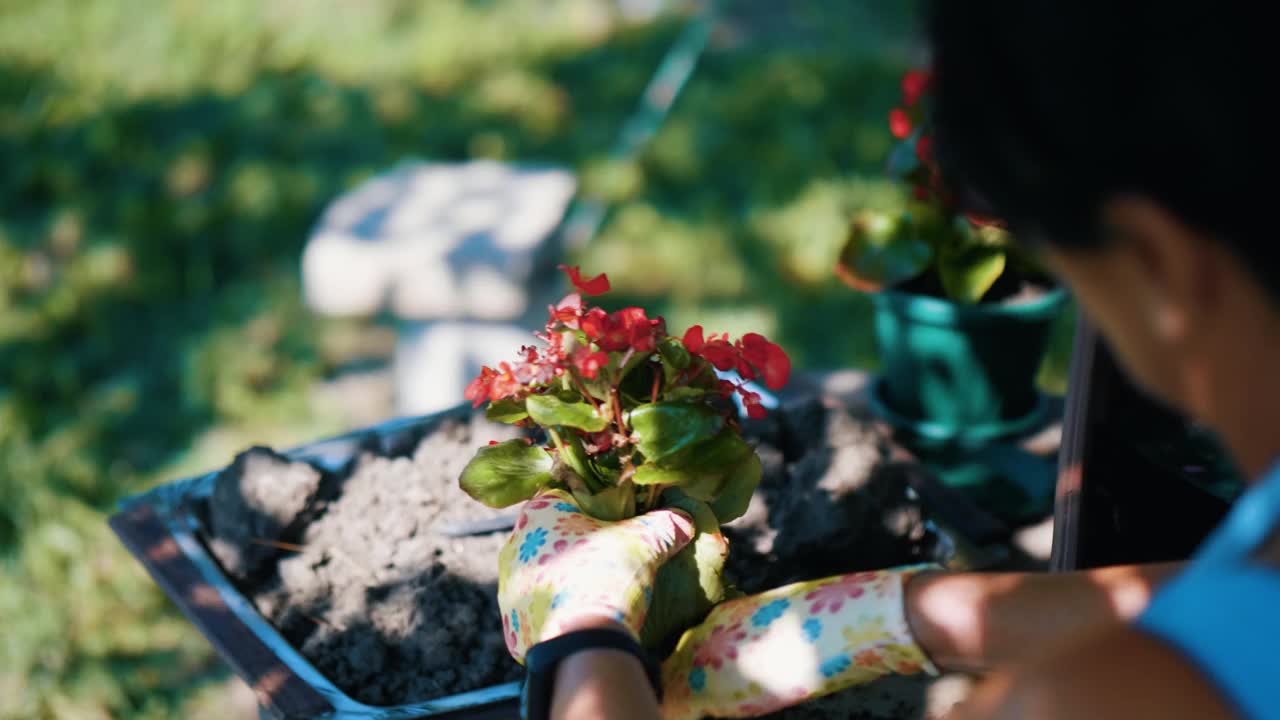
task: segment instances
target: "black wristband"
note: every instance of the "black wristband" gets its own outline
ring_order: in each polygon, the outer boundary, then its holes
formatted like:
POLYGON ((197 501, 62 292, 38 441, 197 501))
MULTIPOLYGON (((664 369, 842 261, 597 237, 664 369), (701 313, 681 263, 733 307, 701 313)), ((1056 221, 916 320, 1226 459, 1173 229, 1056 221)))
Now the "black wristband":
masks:
POLYGON ((527 720, 544 720, 549 719, 556 671, 561 662, 569 656, 586 650, 607 649, 619 650, 629 653, 639 660, 660 703, 662 695, 659 668, 641 646, 627 634, 612 629, 586 629, 569 633, 535 645, 527 653, 525 659, 526 674, 521 703, 521 717, 527 720))

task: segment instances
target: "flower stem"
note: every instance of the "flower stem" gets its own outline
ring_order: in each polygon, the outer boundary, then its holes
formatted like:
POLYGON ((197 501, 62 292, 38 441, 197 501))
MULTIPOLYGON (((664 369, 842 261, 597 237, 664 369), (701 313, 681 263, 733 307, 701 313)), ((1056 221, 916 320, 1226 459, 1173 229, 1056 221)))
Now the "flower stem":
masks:
POLYGON ((561 437, 554 427, 548 427, 547 430, 550 437, 558 452, 563 453, 564 448, 564 444, 561 437))
POLYGON ((600 404, 588 391, 581 379, 575 371, 569 370, 570 375, 580 393, 584 396, 597 412, 598 414, 600 410, 600 404))
POLYGON ((621 402, 616 385, 610 391, 612 409, 617 430, 617 432, 625 437, 629 437, 630 433, 628 432, 623 419, 621 402))

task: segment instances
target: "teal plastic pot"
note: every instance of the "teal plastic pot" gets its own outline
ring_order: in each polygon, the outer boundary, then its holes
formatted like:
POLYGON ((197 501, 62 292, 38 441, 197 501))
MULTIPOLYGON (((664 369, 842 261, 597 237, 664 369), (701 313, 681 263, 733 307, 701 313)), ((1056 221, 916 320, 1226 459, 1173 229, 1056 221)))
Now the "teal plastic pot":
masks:
POLYGON ((889 291, 874 294, 875 328, 881 360, 881 375, 873 390, 873 405, 894 425, 924 440, 944 444, 978 445, 1033 429, 1043 418, 1045 403, 1034 383, 1050 338, 1053 323, 1067 298, 1066 290, 1056 288, 1026 303, 964 305, 928 296, 889 291))

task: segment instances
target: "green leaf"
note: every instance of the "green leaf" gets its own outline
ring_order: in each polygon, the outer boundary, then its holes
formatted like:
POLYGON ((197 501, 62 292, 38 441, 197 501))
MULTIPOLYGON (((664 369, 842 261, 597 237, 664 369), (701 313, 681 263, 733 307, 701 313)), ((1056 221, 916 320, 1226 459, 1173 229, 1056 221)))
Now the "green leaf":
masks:
POLYGON ((959 241, 945 244, 939 249, 938 272, 944 290, 949 298, 957 302, 969 304, 976 303, 987 293, 1004 271, 1006 264, 1006 251, 1000 246, 959 241))
POLYGON ((633 487, 627 484, 607 488, 595 493, 574 491, 574 497, 584 512, 591 516, 603 521, 617 521, 635 516, 635 491, 633 487))
POLYGON ((710 501, 710 506, 721 524, 730 522, 742 516, 747 510, 752 496, 761 481, 763 469, 761 461, 754 451, 752 452, 726 473, 726 481, 721 488, 717 497, 710 501))
POLYGON ((519 422, 529 417, 523 401, 507 398, 490 403, 486 411, 487 419, 497 422, 512 424, 519 422))
POLYGON ((678 487, 689 496, 700 501, 717 501, 723 513, 736 517, 745 512, 742 496, 748 501, 760 478, 759 461, 749 445, 731 428, 725 428, 714 438, 694 445, 657 463, 650 461, 637 468, 632 480, 638 485, 662 484, 678 487), (719 499, 727 493, 731 495, 720 503, 719 499))
POLYGON ((544 427, 558 425, 576 428, 592 432, 598 432, 605 429, 609 423, 609 419, 596 413, 595 409, 591 404, 583 402, 566 402, 550 395, 532 395, 526 401, 526 409, 533 420, 544 427))
POLYGON ((560 461, 582 479, 591 490, 599 490, 602 486, 600 478, 594 471, 592 466, 579 438, 573 434, 566 434, 563 439, 559 454, 560 461))
POLYGON ((863 211, 851 223, 848 237, 837 262, 836 273, 844 282, 855 289, 866 292, 874 292, 917 275, 927 267, 933 256, 933 246, 908 223, 902 223, 899 218, 879 212, 863 211))
POLYGON ((691 357, 688 351, 679 339, 667 336, 658 345, 658 352, 665 365, 678 370, 682 370, 688 367, 691 357))
POLYGON ((727 553, 717 518, 708 506, 677 490, 669 490, 663 494, 663 506, 679 508, 693 517, 697 533, 692 542, 659 569, 653 588, 653 595, 646 621, 641 631, 641 644, 660 657, 665 656, 683 631, 703 620, 712 607, 724 599, 726 591, 722 576, 727 553))
POLYGON ((680 386, 671 389, 666 392, 668 399, 680 401, 699 400, 705 397, 708 391, 704 389, 688 386, 680 386))
POLYGON ((530 445, 520 438, 480 448, 464 469, 460 477, 460 487, 471 497, 491 507, 502 508, 527 500, 552 481, 553 458, 543 448, 530 445))
POLYGON ((637 448, 650 461, 658 461, 717 434, 724 425, 724 419, 717 411, 704 404, 680 402, 661 402, 642 405, 629 412, 628 422, 638 441, 637 448))

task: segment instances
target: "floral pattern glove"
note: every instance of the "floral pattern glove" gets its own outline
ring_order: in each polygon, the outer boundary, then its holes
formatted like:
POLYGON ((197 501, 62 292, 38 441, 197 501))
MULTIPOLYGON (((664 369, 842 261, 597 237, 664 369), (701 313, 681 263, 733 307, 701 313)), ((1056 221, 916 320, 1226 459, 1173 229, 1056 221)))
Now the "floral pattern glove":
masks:
POLYGON ((937 670, 913 638, 904 615, 904 586, 912 575, 937 566, 923 565, 846 575, 817 581, 798 583, 718 605, 701 625, 687 631, 663 666, 663 717, 668 720, 691 720, 708 715, 719 717, 749 717, 763 714, 873 680, 888 673, 911 674, 923 671, 937 675, 937 670))
POLYGON ((694 525, 687 515, 677 510, 658 510, 619 522, 600 521, 584 513, 567 492, 551 490, 525 503, 513 533, 499 554, 498 598, 508 651, 520 663, 531 646, 564 633, 566 628, 585 618, 606 617, 620 623, 638 637, 650 603, 657 568, 686 545, 694 535, 694 525))

